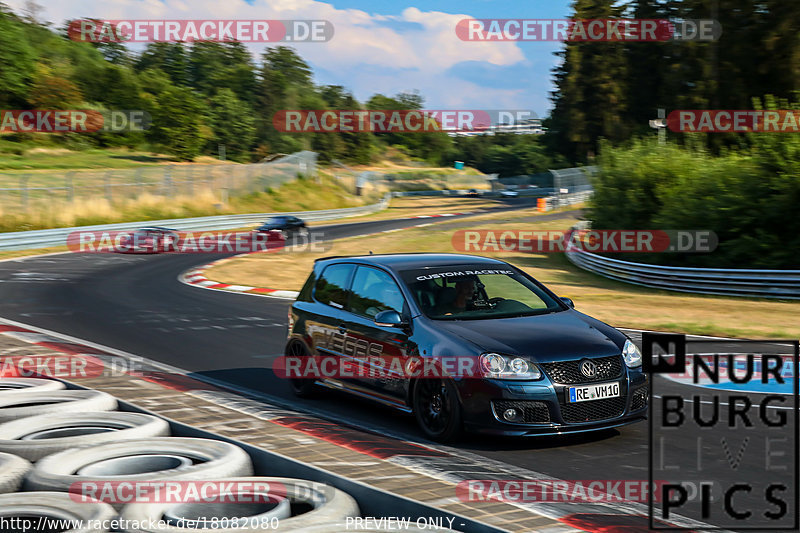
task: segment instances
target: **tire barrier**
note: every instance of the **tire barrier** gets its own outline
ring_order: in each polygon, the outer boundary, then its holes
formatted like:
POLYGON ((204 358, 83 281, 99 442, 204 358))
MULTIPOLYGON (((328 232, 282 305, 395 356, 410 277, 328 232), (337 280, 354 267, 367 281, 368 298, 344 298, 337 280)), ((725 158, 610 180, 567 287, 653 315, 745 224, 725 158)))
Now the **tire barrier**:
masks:
POLYGON ((37 461, 46 456, 76 447, 128 439, 170 436, 169 424, 163 419, 147 414, 123 412, 87 412, 83 413, 51 414, 34 416, 0 424, 0 452, 12 453, 31 461, 37 461))
POLYGON ((117 401, 113 396, 99 391, 89 390, 56 390, 41 392, 22 392, 11 395, 0 395, 0 422, 16 420, 21 418, 45 414, 54 414, 96 411, 111 411, 117 408, 117 401))
POLYGON ((173 503, 136 503, 125 506, 120 516, 129 523, 147 524, 165 518, 170 526, 156 529, 127 529, 126 533, 182 533, 192 531, 204 526, 219 531, 305 531, 312 526, 337 522, 361 515, 358 506, 354 499, 344 492, 331 486, 306 480, 274 477, 247 477, 221 480, 219 481, 243 486, 263 484, 277 489, 269 492, 271 500, 258 503, 190 503, 177 505, 173 503), (201 517, 203 524, 198 523, 201 517))
MULTIPOLYGON (((34 530, 44 524, 44 530, 65 533, 105 533, 116 522, 115 531, 134 533, 195 533, 207 528, 208 520, 216 522, 211 529, 225 531, 233 530, 329 533, 384 531, 363 526, 358 502, 348 493, 327 484, 296 478, 255 476, 251 456, 236 444, 209 438, 171 437, 168 421, 146 413, 114 411, 119 405, 113 396, 94 390, 65 390, 61 381, 35 378, 0 378, 0 523, 13 524, 9 533, 34 530), (195 488, 174 498, 151 498, 147 488, 149 482, 195 488), (218 488, 227 496, 210 502, 197 496, 196 488, 211 485, 217 487, 241 487, 240 491, 218 488), (122 498, 113 487, 134 486, 141 481, 146 491, 122 498)), ((405 530, 413 533, 421 530, 410 524, 405 530)))
POLYGON ((0 453, 0 494, 8 493, 17 491, 20 487, 26 474, 29 472, 32 466, 28 461, 20 457, 6 453, 0 453))
MULTIPOLYGON (((117 516, 115 510, 108 504, 97 502, 88 502, 77 505, 68 494, 57 492, 22 492, 11 494, 0 494, 0 521, 11 524, 18 523, 19 533, 26 531, 35 531, 39 528, 37 524, 41 519, 43 524, 47 521, 52 525, 59 523, 83 524, 83 527, 68 529, 60 527, 43 528, 42 531, 57 531, 65 533, 103 533, 109 530, 98 528, 104 523, 108 523, 117 516)), ((3 529, 10 533, 18 533, 13 530, 3 529)))
POLYGON ((69 449, 41 459, 27 477, 24 486, 28 491, 69 491, 71 486, 76 483, 96 481, 100 476, 105 481, 194 480, 219 479, 252 475, 253 467, 250 458, 244 450, 230 443, 210 439, 175 437, 157 437, 153 438, 125 440, 69 449))
POLYGON ((53 379, 33 378, 0 378, 0 397, 5 397, 11 394, 34 392, 43 392, 66 389, 64 383, 53 379))

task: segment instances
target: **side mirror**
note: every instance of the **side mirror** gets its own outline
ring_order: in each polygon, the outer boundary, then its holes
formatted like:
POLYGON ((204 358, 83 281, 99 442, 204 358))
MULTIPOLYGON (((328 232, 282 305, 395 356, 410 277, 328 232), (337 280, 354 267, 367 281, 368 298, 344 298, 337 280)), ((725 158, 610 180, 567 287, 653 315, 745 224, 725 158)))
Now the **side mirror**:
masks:
POLYGON ((386 310, 380 312, 375 316, 374 321, 377 326, 386 327, 397 327, 397 328, 406 326, 407 324, 396 310, 386 310))
POLYGON ((570 308, 574 308, 575 306, 574 301, 567 297, 560 297, 560 300, 564 303, 570 308))

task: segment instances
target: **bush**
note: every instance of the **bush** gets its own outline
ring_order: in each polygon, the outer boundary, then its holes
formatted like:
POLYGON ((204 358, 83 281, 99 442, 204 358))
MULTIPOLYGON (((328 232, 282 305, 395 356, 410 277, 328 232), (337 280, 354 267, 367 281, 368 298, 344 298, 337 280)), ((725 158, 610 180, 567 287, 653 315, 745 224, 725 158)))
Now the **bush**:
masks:
POLYGON ((705 151, 671 144, 660 146, 653 141, 638 140, 625 147, 613 147, 606 143, 602 145, 598 162, 600 170, 594 184, 596 190, 588 213, 594 228, 601 229, 713 230, 719 238, 719 248, 711 254, 638 254, 632 259, 663 264, 726 268, 800 268, 800 259, 796 254, 800 241, 800 219, 794 214, 800 198, 800 177, 795 139, 791 135, 761 134, 773 137, 764 141, 770 148, 757 145, 744 154, 729 153, 714 157, 705 151), (781 158, 775 156, 776 151, 785 155, 781 158))

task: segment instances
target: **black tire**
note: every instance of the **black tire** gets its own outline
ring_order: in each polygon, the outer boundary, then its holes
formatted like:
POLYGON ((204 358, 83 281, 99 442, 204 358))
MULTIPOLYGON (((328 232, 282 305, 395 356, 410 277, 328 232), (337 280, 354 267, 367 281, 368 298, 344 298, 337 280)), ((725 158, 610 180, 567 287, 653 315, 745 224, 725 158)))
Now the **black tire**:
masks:
POLYGON ((170 436, 169 424, 163 419, 151 415, 140 413, 111 411, 107 412, 61 413, 34 416, 0 424, 0 452, 12 453, 30 461, 37 461, 48 455, 80 446, 92 445, 125 439, 170 436))
POLYGON ((453 441, 462 433, 462 410, 455 386, 451 381, 446 379, 427 378, 416 380, 412 395, 412 406, 415 417, 420 428, 428 438, 434 441, 443 443, 453 441))
POLYGON ((57 414, 96 411, 114 411, 117 407, 117 399, 104 392, 93 390, 54 390, 43 392, 21 392, 17 394, 0 395, 0 423, 43 414, 57 414))
MULTIPOLYGON (((303 398, 309 398, 314 396, 320 391, 314 379, 300 379, 290 378, 289 380, 292 390, 296 396, 303 398)), ((289 344, 286 349, 286 356, 293 357, 308 357, 309 355, 307 350, 303 344, 295 341, 289 344)))
POLYGON ((65 384, 57 380, 41 378, 13 378, 9 377, 0 379, 0 396, 5 396, 13 394, 32 392, 46 392, 56 390, 61 390, 65 389, 65 384))
MULTIPOLYGON (((73 448, 47 456, 36 463, 25 479, 23 486, 27 491, 48 491, 69 492, 82 483, 96 481, 100 476, 105 481, 125 481, 132 482, 156 480, 201 480, 251 476, 253 472, 252 460, 243 449, 224 441, 200 438, 170 437, 151 437, 139 439, 129 439, 73 448), (165 463, 159 467, 148 467, 148 462, 158 455, 181 458, 185 463, 179 466, 165 463), (102 473, 86 471, 99 465, 106 465, 102 473), (131 461, 141 463, 140 471, 131 471, 131 461), (119 460, 128 461, 120 465, 119 460)), ((120 502, 112 501, 112 505, 121 506, 120 502)))

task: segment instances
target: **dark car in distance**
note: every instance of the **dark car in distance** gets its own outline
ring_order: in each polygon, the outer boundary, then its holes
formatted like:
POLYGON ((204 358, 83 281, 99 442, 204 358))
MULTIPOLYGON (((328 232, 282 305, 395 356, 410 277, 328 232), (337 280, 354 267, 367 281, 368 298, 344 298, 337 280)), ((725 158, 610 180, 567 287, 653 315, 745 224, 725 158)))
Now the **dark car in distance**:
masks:
POLYGON ((500 260, 460 254, 393 254, 319 259, 289 312, 289 328, 285 356, 303 361, 326 358, 344 362, 357 372, 333 374, 303 374, 290 377, 294 392, 301 397, 313 394, 320 386, 346 391, 413 414, 426 437, 444 442, 455 438, 461 430, 519 436, 577 433, 621 426, 645 419, 648 394, 648 378, 641 370, 642 358, 638 348, 625 334, 606 324, 575 310, 571 300, 559 297, 522 270, 500 260), (409 371, 423 367, 433 372, 409 371))
POLYGON ((173 229, 155 226, 151 227, 138 228, 131 234, 123 237, 120 242, 121 249, 128 253, 159 253, 164 251, 169 248, 171 243, 177 242, 179 238, 179 232, 173 229))
POLYGON ((297 217, 289 215, 278 215, 270 218, 263 224, 253 231, 260 232, 278 232, 285 238, 295 235, 304 235, 308 232, 306 224, 303 220, 297 217))

